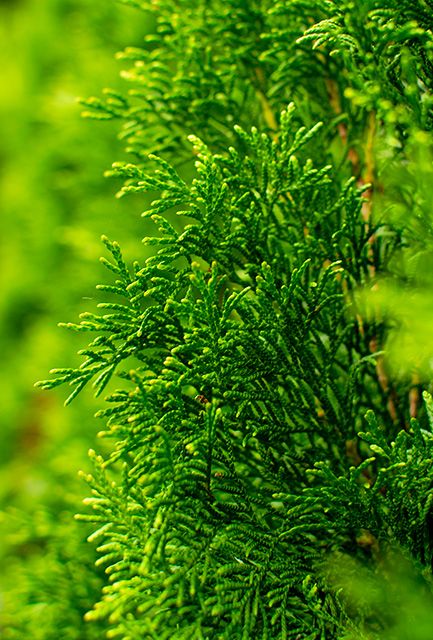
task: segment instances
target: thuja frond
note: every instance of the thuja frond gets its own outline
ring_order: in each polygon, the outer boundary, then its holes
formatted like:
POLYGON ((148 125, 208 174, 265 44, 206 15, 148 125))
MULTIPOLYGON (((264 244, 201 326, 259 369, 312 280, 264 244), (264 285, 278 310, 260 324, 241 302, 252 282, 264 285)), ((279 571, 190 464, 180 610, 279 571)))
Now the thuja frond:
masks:
MULTIPOLYGON (((273 415, 272 404, 284 408, 283 429, 290 411, 293 430, 302 431, 304 421, 299 414, 324 412, 321 430, 329 418, 334 425, 345 401, 345 383, 350 389, 350 377, 342 376, 342 370, 367 354, 360 345, 342 346, 350 329, 347 316, 351 296, 342 292, 341 280, 360 284, 365 276, 365 261, 370 235, 354 222, 361 217, 361 198, 350 184, 339 194, 334 194, 330 167, 316 168, 311 160, 302 158, 301 146, 307 145, 316 130, 291 132, 293 108, 281 115, 281 135, 276 142, 254 130, 249 134, 237 129, 249 154, 245 159, 232 149, 226 156, 214 155, 198 140, 194 140, 197 155, 197 177, 188 186, 166 162, 155 158, 158 169, 149 175, 127 166, 116 166, 115 171, 128 177, 127 191, 154 191, 165 188, 146 213, 158 226, 161 236, 144 239, 158 249, 142 268, 135 264, 133 275, 125 266, 117 244, 104 240, 115 261, 103 263, 120 279, 106 288, 111 293, 122 293, 123 303, 100 303, 105 315, 84 314, 80 324, 68 326, 79 331, 94 331, 100 334, 83 353, 87 358, 78 370, 55 370, 56 378, 40 384, 46 388, 67 382, 75 386, 71 399, 90 379, 99 395, 120 363, 132 356, 158 376, 177 378, 179 385, 190 385, 205 395, 241 399, 252 393, 270 395, 266 413, 273 415), (295 407, 279 390, 286 371, 294 381, 295 407), (193 221, 178 232, 164 212, 173 211, 193 221), (319 394, 317 371, 329 381, 333 402, 327 399, 328 391, 319 394), (257 359, 263 367, 263 380, 257 388, 257 359), (314 242, 326 220, 327 234, 321 234, 320 246, 314 242), (163 373, 161 356, 169 357, 163 373)), ((253 413, 257 420, 257 406, 253 413)))
MULTIPOLYGON (((382 545, 398 545, 406 549, 423 564, 431 566, 433 554, 431 535, 433 437, 431 432, 421 428, 417 420, 413 418, 411 432, 401 431, 391 443, 385 430, 378 422, 373 413, 369 412, 366 417, 370 430, 359 434, 362 441, 368 445, 365 452, 367 456, 357 467, 352 467, 343 475, 335 474, 325 462, 317 462, 312 473, 319 480, 316 487, 305 488, 303 498, 297 502, 306 505, 324 501, 327 506, 323 512, 306 509, 304 519, 311 521, 306 529, 324 526, 324 535, 331 525, 335 528, 334 545, 339 536, 349 535, 368 546, 373 553, 378 553, 382 545)), ((431 403, 431 396, 424 393, 427 406, 431 403)), ((285 501, 285 495, 279 494, 278 499, 285 501)), ((293 498, 287 495, 287 499, 290 503, 293 498)), ((335 546, 341 546, 341 540, 335 546)))
POLYGON ((212 628, 225 638, 305 636, 308 627, 335 628, 321 595, 312 613, 303 585, 320 554, 323 523, 315 530, 296 507, 288 510, 273 494, 287 495, 294 482, 309 486, 305 471, 321 456, 331 475, 345 467, 334 441, 354 437, 357 416, 368 400, 354 384, 362 361, 373 379, 375 361, 366 341, 355 340, 351 290, 367 278, 366 262, 371 231, 361 221, 361 192, 350 183, 337 192, 330 167, 316 167, 306 154, 319 127, 297 130, 292 107, 282 113, 279 138, 236 128, 242 150, 216 155, 194 137, 197 175, 188 185, 166 161, 152 157, 157 168, 150 174, 129 165, 116 165, 115 172, 127 178, 126 192, 161 192, 144 215, 152 217, 161 234, 144 240, 156 250, 143 267, 126 268, 117 244, 104 240, 113 260, 103 262, 117 279, 102 289, 121 296, 122 303, 101 303, 101 314, 86 314, 72 329, 99 333, 83 353, 85 360, 77 370, 54 370, 55 378, 40 384, 45 388, 68 382, 75 387, 69 402, 91 378, 98 395, 116 370, 131 383, 131 391, 111 394, 109 408, 100 413, 109 420, 106 434, 117 442, 107 461, 96 457, 97 476, 88 477, 95 497, 89 500, 99 528, 91 539, 102 538, 100 552, 111 581, 93 615, 109 616, 120 637, 154 637, 162 627, 166 637, 206 637, 212 628), (122 462, 121 481, 108 479, 105 468, 122 462), (172 219, 177 214, 191 221, 179 229, 172 219), (180 610, 173 627, 171 610, 174 605, 180 610), (129 369, 118 368, 127 360, 129 369))
POLYGON ((107 422, 101 435, 114 441, 105 456, 92 455, 95 471, 86 477, 93 491, 83 518, 98 525, 93 535, 109 581, 88 619, 108 619, 110 637, 138 640, 150 638, 292 639, 375 638, 388 628, 380 613, 353 612, 347 594, 339 592, 326 569, 331 554, 347 554, 373 571, 387 545, 399 545, 423 571, 430 571, 432 558, 431 523, 432 400, 427 394, 421 404, 422 378, 390 375, 385 348, 392 324, 387 314, 363 308, 358 289, 380 289, 384 275, 395 284, 403 278, 394 263, 404 259, 409 236, 404 227, 389 220, 373 198, 381 191, 380 161, 391 153, 409 163, 405 140, 431 128, 429 3, 366 2, 358 10, 352 1, 220 2, 124 1, 154 14, 158 30, 141 49, 128 49, 121 56, 134 64, 127 76, 133 87, 126 98, 109 91, 105 100, 86 103, 97 116, 124 119, 122 134, 137 162, 115 162, 110 173, 125 181, 119 195, 152 200, 142 215, 155 223, 155 234, 144 238, 148 259, 128 267, 116 243, 103 239, 111 259, 102 259, 114 281, 100 286, 110 300, 69 328, 96 333, 79 368, 57 369, 40 386, 72 385, 68 403, 90 382, 98 395, 109 385, 108 405, 98 415, 107 422), (113 375, 121 378, 123 387, 113 391, 113 375))
POLYGON ((364 3, 357 11, 352 11, 353 3, 349 2, 308 3, 308 10, 315 6, 322 12, 323 19, 315 22, 298 41, 301 45, 311 43, 313 49, 328 54, 338 65, 343 64, 348 82, 345 91, 345 97, 366 108, 377 108, 385 118, 395 117, 397 103, 400 120, 413 126, 416 120, 421 128, 431 128, 431 114, 432 36, 430 28, 433 15, 432 6, 424 1, 414 2, 379 2, 372 0, 364 3))
POLYGON ((176 151, 178 161, 183 146, 185 155, 185 123, 194 131, 207 131, 206 141, 216 150, 223 148, 232 136, 233 122, 250 122, 251 113, 246 113, 246 106, 257 95, 254 121, 264 121, 271 130, 277 127, 272 106, 266 98, 268 73, 267 65, 258 62, 264 47, 261 37, 262 31, 268 31, 275 19, 258 4, 229 2, 211 9, 199 1, 179 2, 134 3, 154 15, 158 25, 157 32, 147 37, 143 48, 127 48, 118 58, 132 63, 133 67, 123 73, 133 86, 127 99, 110 93, 105 100, 94 99, 83 101, 89 114, 101 118, 119 117, 128 121, 122 132, 130 150, 142 158, 149 152, 156 153, 176 151), (146 132, 142 127, 146 121, 146 132))

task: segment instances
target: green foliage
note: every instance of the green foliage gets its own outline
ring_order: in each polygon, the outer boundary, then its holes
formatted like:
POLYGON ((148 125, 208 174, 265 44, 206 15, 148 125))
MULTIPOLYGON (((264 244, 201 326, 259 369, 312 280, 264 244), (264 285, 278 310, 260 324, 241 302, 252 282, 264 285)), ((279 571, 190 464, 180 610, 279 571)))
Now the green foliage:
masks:
MULTIPOLYGON (((134 64, 125 75, 133 88, 85 101, 88 116, 122 120, 121 136, 133 161, 115 163, 111 173, 125 182, 119 193, 145 202, 145 213, 158 230, 144 238, 145 258, 128 265, 117 243, 103 238, 109 257, 102 259, 113 278, 98 288, 107 296, 93 312, 84 312, 72 331, 94 333, 80 366, 52 370, 53 377, 38 384, 44 389, 69 384, 68 404, 90 382, 98 396, 109 386, 108 405, 98 415, 107 422, 102 437, 113 440, 102 456, 91 451, 95 472, 85 475, 92 492, 81 520, 97 523, 89 541, 97 541, 98 565, 105 568, 107 582, 86 619, 107 629, 107 636, 128 639, 262 639, 406 638, 410 627, 407 609, 394 604, 386 614, 381 605, 388 590, 398 602, 416 602, 407 589, 431 603, 433 402, 427 390, 431 369, 410 358, 391 357, 389 343, 398 341, 393 311, 363 302, 390 287, 401 293, 431 283, 419 262, 431 250, 427 183, 417 174, 429 175, 432 119, 432 3, 369 0, 365 3, 321 1, 266 2, 138 1, 124 1, 154 15, 156 29, 141 48, 128 48, 120 57, 134 64), (428 150, 421 164, 414 150, 421 140, 428 150), (388 557, 401 558, 399 572, 385 566, 388 557), (406 215, 393 210, 402 189, 406 215), (113 390, 113 375, 124 380, 120 389, 113 390), (413 177, 399 186, 399 175, 413 177)), ((429 639, 428 613, 419 607, 420 622, 413 637, 429 639)))

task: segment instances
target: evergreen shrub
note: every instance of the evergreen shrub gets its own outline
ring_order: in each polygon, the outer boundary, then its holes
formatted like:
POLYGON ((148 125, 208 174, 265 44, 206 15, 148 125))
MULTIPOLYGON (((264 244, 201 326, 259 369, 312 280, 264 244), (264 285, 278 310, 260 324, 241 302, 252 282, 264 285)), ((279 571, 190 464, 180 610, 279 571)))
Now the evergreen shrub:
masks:
POLYGON ((433 2, 429 0, 274 0, 123 0, 155 17, 156 28, 141 47, 127 48, 121 55, 130 89, 85 101, 87 114, 102 119, 118 118, 130 161, 114 163, 112 173, 125 181, 119 196, 130 194, 156 227, 144 240, 144 258, 128 265, 117 242, 104 238, 110 279, 99 287, 107 299, 68 328, 94 334, 78 368, 55 369, 42 388, 71 385, 68 403, 90 382, 99 396, 108 385, 109 394, 99 416, 107 423, 100 436, 113 442, 104 456, 91 451, 95 471, 86 477, 92 491, 80 519, 94 523, 92 536, 108 580, 85 619, 104 621, 109 637, 128 639, 240 639, 431 638, 433 530, 433 410, 428 322, 431 303, 433 227, 430 202, 433 112, 433 2))

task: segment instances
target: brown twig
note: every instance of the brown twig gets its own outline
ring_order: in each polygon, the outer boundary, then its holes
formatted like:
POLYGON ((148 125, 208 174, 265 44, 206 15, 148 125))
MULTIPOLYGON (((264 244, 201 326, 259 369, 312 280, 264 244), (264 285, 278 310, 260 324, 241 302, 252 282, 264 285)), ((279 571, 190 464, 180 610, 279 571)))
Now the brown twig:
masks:
POLYGON ((421 401, 420 386, 420 379, 418 374, 414 373, 412 376, 412 386, 409 391, 409 413, 411 418, 416 418, 421 401))
MULTIPOLYGON (((376 113, 372 111, 368 114, 364 150, 364 161, 361 170, 361 163, 358 151, 352 147, 349 147, 347 125, 340 121, 337 126, 339 136, 343 144, 347 149, 347 157, 352 166, 352 172, 357 178, 357 184, 360 188, 365 185, 370 185, 364 192, 364 198, 361 211, 363 220, 367 229, 371 222, 373 193, 375 178, 374 144, 376 129, 376 113)), ((381 354, 376 361, 376 371, 379 384, 383 392, 388 396, 387 409, 393 423, 398 420, 397 403, 395 392, 390 387, 388 376, 386 371, 384 358, 381 354)), ((339 116, 342 112, 337 83, 329 78, 326 82, 330 103, 334 111, 339 116)), ((369 342, 370 353, 377 353, 379 349, 378 339, 375 335, 369 342)), ((357 313, 356 317, 360 334, 365 337, 364 324, 361 316, 357 313)), ((373 245, 375 238, 373 233, 369 239, 369 257, 373 257, 373 245)), ((369 275, 372 280, 376 274, 374 264, 369 264, 369 275)), ((415 406, 415 399, 413 399, 413 406, 415 406)))

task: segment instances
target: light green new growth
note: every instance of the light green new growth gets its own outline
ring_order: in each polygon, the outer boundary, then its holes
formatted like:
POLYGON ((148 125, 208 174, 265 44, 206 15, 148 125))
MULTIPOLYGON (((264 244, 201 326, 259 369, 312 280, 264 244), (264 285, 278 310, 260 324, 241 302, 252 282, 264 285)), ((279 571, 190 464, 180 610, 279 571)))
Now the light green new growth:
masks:
MULTIPOLYGON (((87 620, 105 619, 109 638, 195 640, 406 638, 404 575, 397 596, 387 558, 405 567, 425 600, 431 604, 433 466, 432 400, 427 390, 431 369, 408 369, 406 361, 389 366, 388 339, 396 336, 393 315, 384 304, 367 307, 364 299, 390 284, 403 294, 419 284, 419 272, 410 269, 415 255, 431 255, 433 236, 415 207, 423 192, 415 186, 405 191, 405 216, 392 215, 399 187, 394 176, 413 161, 412 148, 420 140, 431 148, 433 63, 433 2, 392 0, 338 1, 157 0, 125 2, 154 14, 157 27, 141 49, 127 49, 120 57, 133 65, 124 75, 132 85, 127 96, 108 91, 105 98, 85 101, 91 116, 122 120, 121 136, 134 160, 115 164, 111 173, 125 180, 120 195, 130 194, 147 205, 143 215, 155 222, 155 235, 144 239, 146 259, 128 266, 116 242, 103 238, 109 257, 102 260, 113 275, 110 284, 99 285, 108 300, 69 328, 95 334, 78 369, 55 369, 42 388, 70 384, 68 403, 90 382, 99 396, 115 374, 123 380, 99 414, 108 423, 102 435, 114 441, 105 458, 91 451, 96 471, 86 478, 93 492, 83 519, 97 524, 90 540, 98 542, 99 564, 105 568, 108 581, 87 620), (387 590, 395 595, 392 603, 383 604, 387 590)), ((413 638, 429 638, 413 627, 413 638)))

